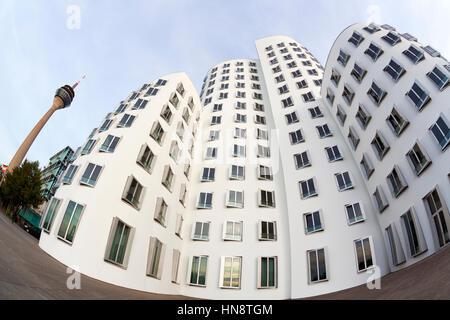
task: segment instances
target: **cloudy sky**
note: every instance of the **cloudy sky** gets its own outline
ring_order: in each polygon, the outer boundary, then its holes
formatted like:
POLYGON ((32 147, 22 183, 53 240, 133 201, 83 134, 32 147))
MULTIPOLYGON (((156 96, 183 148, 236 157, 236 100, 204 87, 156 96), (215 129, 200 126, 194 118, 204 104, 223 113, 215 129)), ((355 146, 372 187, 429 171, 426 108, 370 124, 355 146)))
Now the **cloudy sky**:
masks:
POLYGON ((107 112, 111 111, 133 90, 165 74, 186 71, 198 89, 206 72, 212 65, 228 59, 241 58, 257 58, 253 40, 272 35, 288 35, 303 44, 324 64, 331 46, 340 32, 351 24, 362 21, 372 21, 391 24, 401 32, 409 32, 425 44, 429 44, 439 50, 445 57, 450 58, 450 18, 450 0, 398 0, 394 1, 356 0, 173 0, 34 0, 30 1, 0 0, 0 38, 2 42, 0 53, 0 163, 8 163, 27 134, 50 106, 57 86, 75 83, 84 73, 88 76, 77 89, 76 98, 69 109, 58 111, 47 124, 34 143, 26 157, 31 160, 38 160, 43 167, 47 164, 49 157, 67 145, 75 149, 83 143, 93 128, 98 126, 107 112), (77 11, 80 18, 77 26, 77 11))

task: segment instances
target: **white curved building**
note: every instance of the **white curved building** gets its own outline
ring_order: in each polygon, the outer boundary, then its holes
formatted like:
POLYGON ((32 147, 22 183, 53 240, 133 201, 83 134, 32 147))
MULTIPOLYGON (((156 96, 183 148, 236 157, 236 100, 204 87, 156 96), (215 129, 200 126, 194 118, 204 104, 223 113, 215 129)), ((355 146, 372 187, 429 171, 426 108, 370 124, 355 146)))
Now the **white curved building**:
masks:
POLYGON ((449 111, 445 104, 445 83, 441 83, 442 90, 430 93, 432 98, 414 120, 405 93, 415 79, 431 87, 432 83, 426 74, 436 66, 449 79, 445 60, 428 56, 409 70, 393 85, 383 69, 393 56, 396 62, 409 42, 405 39, 395 46, 380 44, 384 53, 375 63, 368 60, 364 52, 372 41, 378 43, 388 31, 364 31, 365 25, 359 24, 348 28, 339 36, 331 51, 325 70, 308 50, 289 37, 279 36, 265 38, 255 41, 260 60, 241 59, 226 61, 212 67, 206 75, 200 97, 185 73, 167 75, 133 92, 110 113, 91 134, 78 157, 65 173, 62 185, 49 203, 42 224, 41 248, 66 265, 88 276, 124 287, 151 292, 214 299, 285 299, 315 296, 365 284, 373 273, 379 277, 413 263, 437 250, 448 242, 449 162, 445 149, 449 139, 448 128, 449 111), (387 118, 393 106, 409 119, 409 127, 396 140, 389 137, 387 118), (409 151, 417 141, 420 148, 427 146, 425 163, 416 177, 410 172, 416 163, 408 164, 409 151), (371 143, 376 133, 390 144, 390 151, 375 161, 371 143), (388 92, 377 107, 367 94, 373 80, 388 92), (356 113, 361 104, 372 117, 363 131, 356 113), (382 199, 388 204, 380 214, 372 193, 385 188, 382 199), (360 85, 351 74, 355 61, 366 71, 360 85), (406 189, 393 184, 396 180, 387 178, 394 167, 400 178, 409 185, 406 189), (369 179, 359 166, 362 156, 373 167, 369 179), (354 149, 347 136, 349 128, 359 137, 360 143, 354 149), (348 41, 355 30, 364 37, 357 47, 348 41), (337 62, 341 49, 349 55, 344 67, 337 62), (387 198, 388 186, 399 191, 395 200, 387 198), (336 85, 330 80, 332 72, 341 76, 336 85), (409 234, 418 246, 408 246, 409 234), (428 206, 430 193, 435 201, 433 207, 428 206), (438 139, 441 146, 429 131, 430 126, 438 139), (333 93, 335 97, 331 105, 328 97, 333 93), (419 250, 410 255, 409 248, 419 250))

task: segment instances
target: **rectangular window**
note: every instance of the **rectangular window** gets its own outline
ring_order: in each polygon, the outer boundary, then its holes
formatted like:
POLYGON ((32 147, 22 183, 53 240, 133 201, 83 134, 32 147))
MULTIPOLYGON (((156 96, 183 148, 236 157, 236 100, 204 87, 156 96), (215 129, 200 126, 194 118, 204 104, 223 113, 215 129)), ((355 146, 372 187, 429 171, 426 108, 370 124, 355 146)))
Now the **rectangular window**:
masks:
POLYGON ((95 145, 97 141, 98 140, 90 139, 89 139, 85 145, 81 152, 81 155, 91 154, 90 153, 95 145))
POLYGON ((77 171, 79 167, 75 165, 70 165, 65 174, 62 181, 64 185, 65 184, 71 184, 72 181, 74 176, 77 171))
POLYGON ((383 51, 380 46, 373 42, 371 42, 368 49, 364 53, 371 57, 373 61, 376 61, 383 53, 383 51))
POLYGON ((341 105, 338 104, 337 107, 336 116, 338 119, 338 120, 342 127, 343 126, 347 117, 347 115, 341 105))
POLYGON ((141 198, 143 198, 144 190, 144 188, 133 176, 129 176, 127 180, 122 197, 122 199, 130 204, 134 207, 139 210, 141 205, 141 198))
POLYGON ((308 154, 305 150, 305 152, 297 154, 294 155, 294 159, 296 167, 296 169, 300 169, 309 166, 311 166, 311 163, 308 156, 308 154))
POLYGON ((391 148, 390 147, 387 142, 384 138, 378 130, 374 138, 371 143, 374 151, 379 160, 381 161, 389 150, 391 148))
POLYGON ((394 59, 391 59, 391 61, 389 63, 383 70, 389 74, 392 78, 395 82, 396 81, 406 72, 404 68, 394 59))
POLYGON ((387 93, 383 90, 374 82, 372 82, 372 84, 370 88, 367 93, 370 98, 374 103, 375 105, 379 106, 385 97, 387 93))
POLYGON ((158 121, 156 121, 153 125, 150 135, 157 143, 161 145, 163 142, 163 138, 164 140, 165 133, 162 127, 158 121))
POLYGON ((241 270, 242 262, 242 257, 221 257, 221 272, 220 287, 225 288, 240 289, 241 270))
POLYGON ((114 152, 117 145, 120 140, 120 138, 112 135, 108 135, 104 142, 101 146, 99 150, 100 151, 102 151, 112 153, 114 152))
POLYGON ((407 56, 414 64, 416 64, 425 58, 424 56, 424 52, 420 49, 414 45, 411 45, 407 50, 403 51, 403 54, 407 56))
POLYGON ((209 241, 209 234, 210 226, 210 222, 196 222, 194 226, 193 236, 192 239, 194 240, 209 241))
POLYGON ((353 100, 355 94, 353 90, 347 85, 349 84, 345 84, 344 86, 343 93, 342 95, 347 104, 350 106, 353 100))
POLYGON ((242 114, 239 114, 239 113, 235 115, 235 122, 240 123, 246 123, 247 121, 247 116, 242 114))
POLYGON ((297 70, 291 73, 293 78, 297 78, 302 76, 302 74, 300 70, 297 70))
POLYGON ((313 92, 309 92, 307 93, 302 95, 304 102, 311 102, 315 101, 315 99, 312 93, 313 92))
POLYGON ((207 267, 208 257, 206 256, 193 256, 190 271, 189 285, 202 286, 206 286, 206 277, 207 267))
POLYGON ((52 226, 55 217, 61 203, 61 200, 54 198, 52 198, 52 199, 45 215, 45 217, 42 221, 41 228, 49 233, 52 226))
POLYGON ((177 109, 179 105, 180 101, 178 97, 175 92, 173 94, 172 92, 171 98, 169 100, 170 103, 177 109))
POLYGON ((362 69, 359 65, 355 63, 354 66, 353 71, 352 69, 351 74, 355 80, 359 83, 361 83, 365 76, 367 72, 366 70, 362 69))
POLYGON ((126 268, 128 263, 128 257, 127 253, 129 252, 131 245, 133 229, 134 229, 119 219, 115 217, 112 224, 107 246, 105 254, 104 260, 120 266, 126 268))
POLYGON ((351 225, 365 220, 362 209, 361 205, 358 201, 357 203, 351 204, 345 206, 346 213, 348 224, 351 225))
POLYGON ((303 89, 308 87, 308 84, 306 80, 303 80, 296 83, 297 84, 297 88, 299 89, 303 89))
POLYGON ((431 164, 431 161, 428 155, 424 149, 420 146, 418 142, 416 142, 412 149, 406 155, 412 168, 417 176, 421 176, 420 175, 424 170, 427 167, 431 164))
POLYGON ((176 226, 175 231, 175 235, 182 239, 182 232, 184 219, 182 214, 177 214, 176 226))
POLYGON ((208 147, 207 150, 206 155, 206 159, 208 160, 212 159, 216 159, 217 157, 217 148, 215 147, 208 147))
POLYGON ((116 110, 114 113, 116 114, 123 113, 126 109, 128 105, 127 104, 123 104, 123 102, 116 110))
POLYGON ((289 114, 286 114, 285 117, 288 125, 291 124, 299 122, 298 116, 296 111, 293 112, 289 114))
POLYGON ((386 35, 381 37, 381 38, 387 42, 392 46, 396 45, 397 43, 401 42, 401 37, 393 32, 388 32, 386 35))
POLYGON ((228 193, 226 204, 227 207, 236 208, 243 208, 244 206, 244 195, 243 191, 239 191, 229 190, 228 193))
POLYGON ((81 178, 80 183, 81 184, 87 185, 93 187, 94 187, 102 170, 102 166, 97 165, 95 164, 89 163, 84 173, 81 178))
POLYGON ((353 150, 356 150, 359 144, 360 140, 360 139, 355 130, 352 126, 349 126, 349 128, 348 139, 353 150))
POLYGON ((247 103, 243 102, 238 101, 236 105, 236 109, 240 110, 244 110, 248 109, 246 108, 246 104, 247 103))
POLYGON ((338 57, 337 60, 339 62, 345 67, 350 58, 350 55, 349 55, 343 51, 341 49, 338 57))
POLYGON ((450 242, 448 227, 445 216, 448 216, 448 209, 446 208, 444 199, 440 195, 436 188, 427 195, 423 199, 426 204, 426 208, 432 220, 433 220, 440 248, 441 247, 450 242))
POLYGON ((364 37, 359 33, 355 31, 354 31, 351 37, 348 41, 348 42, 352 43, 357 47, 358 47, 360 43, 364 40, 364 37))
POLYGON ((209 136, 209 141, 214 141, 219 140, 220 132, 221 131, 215 130, 217 131, 211 130, 209 136))
POLYGON ((337 87, 338 87, 341 77, 341 75, 333 68, 331 71, 331 75, 330 79, 333 84, 337 87))
POLYGON ((397 111, 395 107, 394 107, 391 112, 389 116, 386 120, 389 126, 396 136, 399 136, 408 125, 409 121, 405 118, 397 111))
POLYGON ((362 129, 366 129, 371 119, 371 117, 370 113, 366 110, 364 106, 360 104, 357 112, 355 116, 360 125, 362 129))
POLYGON ((233 144, 233 157, 245 157, 246 155, 246 147, 235 144, 234 146, 233 144))
POLYGON ((260 257, 258 260, 258 276, 259 274, 258 288, 262 289, 269 288, 277 288, 278 268, 277 261, 278 261, 277 257, 260 257))
POLYGON ((365 238, 363 239, 355 240, 354 242, 355 246, 357 261, 357 268, 358 272, 362 272, 373 266, 374 263, 372 255, 371 243, 369 238, 365 238))
POLYGON ((147 172, 151 173, 154 164, 156 159, 155 155, 153 153, 147 145, 143 145, 140 151, 136 162, 144 168, 147 172))
POLYGON ((266 118, 262 116, 256 115, 255 116, 255 124, 266 124, 266 118))
POLYGON ((322 223, 320 211, 316 211, 314 212, 310 213, 306 213, 304 214, 305 234, 309 234, 324 230, 324 227, 322 223))
POLYGON ((316 128, 319 134, 320 139, 325 138, 329 136, 332 136, 332 134, 327 124, 325 124, 321 126, 316 126, 316 128))
POLYGON ((215 181, 215 168, 204 168, 201 180, 203 182, 208 182, 215 181))
POLYGON ((268 147, 266 147, 259 145, 257 147, 257 157, 265 158, 269 158, 270 156, 270 148, 268 147))
POLYGON ((230 179, 233 180, 244 180, 245 178, 245 169, 243 166, 233 165, 232 166, 230 172, 230 179))
POLYGON ((289 92, 288 86, 287 85, 283 85, 283 86, 278 88, 280 94, 284 94, 289 92))
POLYGON ((179 268, 180 264, 180 260, 181 254, 179 250, 175 249, 173 249, 172 266, 172 283, 179 283, 178 278, 179 268))
POLYGON ((375 202, 376 206, 377 209, 379 213, 382 213, 389 205, 387 201, 386 197, 382 188, 380 187, 382 186, 377 186, 373 194, 373 198, 375 202))
POLYGON ((318 194, 315 187, 314 179, 312 178, 307 180, 301 181, 299 183, 300 187, 301 197, 302 199, 306 199, 315 196, 319 195, 318 194))
POLYGON ((138 100, 133 107, 133 109, 144 109, 148 102, 147 100, 139 99, 138 100))
POLYGON ((441 150, 443 150, 449 145, 450 141, 450 131, 449 126, 447 121, 442 114, 440 116, 436 122, 429 129, 433 135, 435 137, 441 148, 441 150))
POLYGON ((409 247, 411 258, 423 252, 420 242, 419 237, 419 230, 417 229, 416 220, 413 214, 411 209, 401 216, 401 221, 402 219, 404 229, 407 236, 409 247))
POLYGON ((242 221, 238 222, 231 221, 227 221, 224 223, 224 227, 223 238, 226 241, 242 241, 243 222, 242 221))
POLYGON ((271 208, 275 208, 275 192, 273 191, 260 190, 258 196, 259 194, 259 207, 271 208))
POLYGON ((209 193, 201 192, 199 196, 199 198, 197 206, 198 209, 211 209, 212 207, 212 203, 213 193, 209 193))
POLYGON ((222 111, 223 104, 214 104, 213 109, 214 112, 222 111))
POLYGON ((264 105, 256 103, 254 105, 254 110, 257 111, 262 111, 263 113, 264 109, 264 105))
POLYGON ((332 106, 334 102, 335 96, 332 90, 328 88, 327 91, 327 93, 326 98, 331 106, 332 106))
POLYGON ((172 187, 174 178, 174 174, 170 166, 171 165, 166 165, 163 172, 162 181, 161 183, 170 191, 172 191, 172 187))
POLYGON ((293 145, 303 142, 304 142, 304 138, 301 129, 298 130, 294 132, 290 132, 289 134, 291 142, 292 146, 293 145))
POLYGON ((367 180, 370 178, 374 171, 375 170, 371 161, 370 160, 368 155, 364 153, 361 161, 360 162, 360 166, 362 171, 364 175, 367 180))
POLYGON ((259 165, 258 170, 258 179, 261 180, 273 180, 273 177, 272 168, 270 167, 259 165))
POLYGON ((120 121, 117 126, 118 127, 122 128, 126 128, 131 127, 131 126, 134 121, 136 117, 136 116, 131 115, 127 114, 125 114, 120 121))
POLYGON ((315 283, 320 282, 328 280, 327 275, 326 262, 325 253, 325 249, 318 249, 316 250, 311 250, 307 251, 308 260, 309 268, 309 283, 315 283))
POLYGON ((223 117, 219 116, 213 116, 211 120, 211 125, 214 125, 221 124, 221 118, 223 117))
POLYGON ((416 80, 412 87, 407 93, 407 95, 418 110, 419 111, 421 111, 426 104, 431 101, 429 94, 420 83, 416 80))
POLYGON ((59 238, 71 244, 73 243, 74 237, 82 214, 84 210, 85 206, 77 203, 73 201, 69 201, 60 226, 58 233, 58 238, 59 238))
POLYGON ((339 191, 343 191, 345 190, 352 189, 354 186, 351 179, 350 174, 349 172, 345 172, 343 173, 339 173, 335 174, 335 176, 339 191))
POLYGON ((315 119, 323 116, 323 114, 318 106, 317 106, 313 108, 308 109, 310 110, 309 111, 311 115, 312 119, 315 119))
POLYGON ((276 222, 274 221, 271 222, 267 221, 260 221, 259 226, 259 240, 262 241, 276 241, 277 239, 277 231, 276 222))
POLYGON ((149 250, 148 255, 147 268, 146 272, 147 276, 153 277, 157 279, 161 279, 163 262, 164 262, 165 245, 158 239, 154 237, 150 238, 149 250))
POLYGON ((449 83, 449 77, 446 71, 442 69, 441 68, 440 66, 436 65, 434 69, 428 73, 427 74, 428 78, 430 79, 436 84, 440 91, 442 91, 449 83))
POLYGON ((101 132, 105 131, 109 129, 111 125, 114 120, 110 119, 106 119, 108 120, 105 120, 99 129, 99 132, 101 132))
POLYGON ((263 140, 267 140, 269 139, 268 134, 269 133, 265 130, 264 130, 257 128, 256 131, 256 139, 263 140))
POLYGON ((275 78, 276 83, 284 82, 285 80, 284 75, 282 74, 276 77, 275 78))
POLYGON ((334 146, 325 148, 326 154, 327 152, 328 160, 329 162, 333 162, 344 159, 337 145, 334 146))
POLYGON ((377 32, 382 29, 379 28, 379 27, 372 23, 370 25, 363 28, 366 31, 372 34, 377 32))
POLYGON ((399 265, 401 262, 399 259, 397 251, 397 247, 394 235, 394 232, 396 236, 397 235, 396 231, 395 226, 394 224, 390 224, 385 230, 386 235, 389 245, 391 253, 392 261, 393 265, 399 265))
POLYGON ((397 198, 408 186, 401 173, 399 168, 395 165, 394 168, 391 172, 387 177, 388 184, 392 193, 393 197, 397 198))

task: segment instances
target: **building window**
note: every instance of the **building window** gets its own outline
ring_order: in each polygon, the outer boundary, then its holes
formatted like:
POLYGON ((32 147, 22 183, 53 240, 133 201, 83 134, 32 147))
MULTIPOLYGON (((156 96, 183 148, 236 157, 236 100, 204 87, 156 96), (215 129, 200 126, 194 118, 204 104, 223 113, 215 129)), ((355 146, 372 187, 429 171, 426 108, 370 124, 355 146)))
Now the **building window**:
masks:
POLYGON ((112 119, 108 119, 106 120, 105 120, 99 129, 99 132, 101 132, 105 131, 109 129, 113 121, 112 119))
POLYGON ((361 128, 365 130, 367 128, 368 124, 372 118, 368 111, 364 108, 364 106, 360 104, 357 112, 355 116, 361 127, 361 128))
POLYGON ((334 102, 335 96, 332 90, 328 88, 327 91, 326 99, 327 99, 331 106, 332 106, 334 102))
POLYGON ((260 221, 259 224, 259 238, 257 238, 261 241, 276 241, 277 239, 277 233, 276 222, 274 221, 271 222, 267 221, 260 221))
POLYGON ((275 78, 276 83, 284 82, 285 80, 284 75, 282 74, 276 77, 275 78))
POLYGON ((222 110, 223 104, 214 104, 213 108, 213 112, 223 111, 222 110))
POLYGON ((275 208, 275 192, 273 191, 259 190, 258 194, 259 198, 259 207, 271 208, 275 208))
POLYGON ((394 107, 391 112, 389 116, 386 120, 388 124, 388 125, 396 136, 399 136, 408 125, 409 121, 405 118, 397 111, 395 107, 394 107))
POLYGON ((245 178, 245 169, 243 166, 233 165, 232 166, 230 172, 230 180, 244 180, 245 178))
POLYGON ((337 60, 339 62, 345 67, 350 58, 350 55, 349 55, 343 51, 341 49, 338 57, 337 60))
POLYGON ((313 81, 316 86, 320 87, 322 84, 322 79, 314 79, 313 81))
POLYGON ((256 111, 260 111, 264 112, 264 105, 256 103, 254 105, 254 110, 256 111))
POLYGON ((314 69, 310 69, 309 71, 308 69, 308 74, 311 75, 317 76, 318 74, 316 70, 314 69))
POLYGON ((197 208, 200 209, 211 209, 212 207, 212 203, 213 193, 209 193, 201 192, 198 199, 197 208))
POLYGON ((100 151, 102 151, 112 153, 114 152, 117 145, 120 140, 120 138, 112 135, 108 135, 104 142, 101 146, 99 150, 100 151))
POLYGON ((116 114, 123 113, 126 109, 128 105, 127 104, 123 104, 123 102, 116 110, 114 113, 116 114))
POLYGON ((171 98, 169 100, 170 103, 177 109, 179 105, 180 101, 178 97, 175 92, 173 94, 172 92, 171 98))
POLYGON ((436 84, 440 91, 442 91, 449 83, 449 77, 444 70, 441 69, 440 66, 436 65, 434 69, 428 73, 427 74, 428 78, 430 79, 436 84))
POLYGON ((315 119, 323 116, 323 114, 318 106, 317 106, 313 108, 310 108, 308 109, 311 115, 312 119, 315 119))
POLYGON ((255 124, 266 124, 266 118, 263 116, 255 115, 255 124))
POLYGON ((161 183, 170 191, 172 191, 172 186, 174 178, 174 174, 170 166, 171 165, 166 165, 164 169, 162 181, 161 183))
POLYGON ((182 231, 184 219, 182 214, 178 214, 177 217, 176 223, 175 234, 176 235, 181 239, 182 239, 182 231))
POLYGON ((147 276, 153 277, 157 279, 161 279, 163 268, 162 268, 164 260, 165 246, 160 240, 154 237, 150 237, 149 251, 148 255, 147 268, 146 272, 147 276))
POLYGON ((374 168, 370 160, 368 155, 364 153, 361 161, 360 162, 360 166, 363 173, 366 179, 368 180, 371 176, 375 169, 374 168))
POLYGON ((348 41, 348 42, 353 43, 357 48, 360 44, 364 39, 364 37, 359 33, 355 31, 354 31, 351 37, 348 41))
POLYGON ((246 103, 238 101, 236 105, 236 109, 240 110, 244 110, 248 109, 246 107, 246 103))
POLYGON ((246 147, 235 144, 233 147, 233 157, 245 157, 246 155, 246 147))
POLYGON ((425 58, 424 56, 424 52, 414 45, 411 45, 407 50, 403 51, 404 56, 405 55, 415 64, 419 63, 419 62, 425 58))
POLYGON ((343 109, 342 109, 341 105, 338 104, 337 107, 336 115, 340 123, 342 127, 343 126, 347 117, 347 115, 343 109))
POLYGON ((220 287, 225 288, 240 289, 241 270, 242 262, 242 257, 221 257, 221 270, 220 287))
POLYGON ((420 176, 423 171, 431 164, 431 161, 428 155, 424 149, 420 146, 418 142, 416 142, 411 150, 406 155, 411 166, 417 176, 420 176))
POLYGON ((269 158, 270 156, 270 148, 268 147, 263 147, 265 146, 258 145, 257 150, 257 157, 260 158, 269 158))
POLYGON ((259 165, 258 170, 258 179, 261 180, 273 180, 273 175, 271 167, 270 167, 259 165))
POLYGON ((309 213, 305 213, 304 216, 305 233, 307 234, 311 234, 319 231, 323 231, 324 229, 322 222, 320 211, 314 211, 316 212, 309 213))
POLYGON ((422 248, 421 242, 419 236, 419 231, 420 233, 419 227, 417 223, 417 218, 413 214, 412 209, 411 209, 401 216, 401 219, 403 223, 404 230, 406 234, 408 241, 411 258, 423 252, 426 248, 422 248))
POLYGON ((246 123, 247 121, 247 116, 245 115, 240 114, 236 114, 235 117, 235 122, 240 123, 246 123))
POLYGON ((308 154, 305 150, 305 152, 297 154, 294 155, 294 159, 296 167, 296 169, 300 169, 309 166, 311 166, 311 163, 308 156, 308 154))
POLYGON ((236 208, 243 208, 244 206, 244 202, 243 197, 244 199, 244 195, 243 191, 239 191, 230 190, 228 193, 226 205, 227 207, 236 208))
POLYGON ((297 78, 302 76, 302 74, 300 70, 297 70, 291 73, 293 78, 297 78))
POLYGON ((391 148, 378 130, 374 138, 371 143, 375 153, 379 160, 381 161, 389 150, 391 148))
POLYGON ((180 191, 179 200, 182 205, 185 206, 185 203, 187 195, 187 191, 186 184, 184 183, 182 183, 180 187, 180 191))
POLYGON ((387 177, 388 184, 391 191, 393 197, 397 198, 408 186, 400 171, 400 169, 396 166, 394 166, 394 168, 390 174, 387 177))
POLYGON ((42 219, 43 223, 42 222, 41 228, 45 231, 50 232, 54 219, 61 203, 61 199, 52 198, 52 199, 45 215, 45 219, 42 219))
POLYGON ((315 99, 312 93, 313 92, 309 92, 307 93, 302 95, 304 102, 311 102, 315 101, 315 99))
POLYGON ((189 125, 190 116, 189 109, 186 107, 183 112, 182 117, 186 124, 189 125))
POLYGON ((326 263, 325 253, 325 249, 319 249, 317 250, 311 250, 307 251, 308 260, 309 268, 309 283, 315 283, 320 282, 328 280, 327 276, 326 263))
POLYGON ((219 140, 220 132, 221 131, 215 130, 211 130, 209 136, 209 141, 214 141, 219 140))
POLYGON ((301 196, 302 199, 306 199, 315 196, 319 195, 318 194, 315 187, 314 179, 312 178, 307 180, 301 181, 299 182, 300 186, 301 196))
POLYGON ((450 143, 450 131, 449 126, 447 121, 442 114, 441 114, 437 121, 432 125, 429 129, 439 144, 441 148, 441 150, 445 150, 446 148, 450 143))
POLYGON ((81 155, 91 154, 90 153, 95 145, 97 141, 98 140, 90 139, 89 139, 85 145, 81 152, 81 155))
POLYGON ((156 121, 153 125, 150 135, 157 143, 161 145, 163 142, 163 138, 164 140, 165 133, 162 127, 158 121, 156 121))
POLYGON ((282 102, 283 107, 285 108, 290 107, 294 105, 293 102, 292 98, 290 97, 286 98, 288 99, 283 99, 282 102))
POLYGON ((133 176, 129 176, 127 180, 122 196, 122 200, 123 200, 130 204, 134 207, 139 210, 141 206, 144 192, 144 188, 133 176))
POLYGON ((308 84, 306 80, 302 80, 296 83, 298 88, 299 89, 303 89, 308 87, 308 84))
POLYGON ((326 154, 327 152, 328 160, 329 162, 333 162, 344 159, 337 145, 336 146, 330 147, 325 148, 326 154))
POLYGON ((375 200, 376 207, 379 213, 382 213, 389 205, 387 201, 386 197, 381 186, 377 186, 373 194, 374 202, 375 200))
POLYGON ((215 168, 204 168, 201 180, 203 182, 208 182, 215 181, 215 168))
POLYGON ((206 286, 206 276, 208 257, 206 256, 193 256, 192 261, 190 269, 190 276, 189 283, 190 285, 201 286, 206 286))
POLYGON ((62 240, 71 244, 73 243, 74 237, 83 212, 85 208, 85 206, 70 200, 68 204, 61 223, 58 233, 58 238, 62 240))
POLYGON ((398 81, 399 78, 406 72, 404 68, 394 59, 391 59, 391 60, 389 63, 383 70, 389 74, 392 78, 394 81, 398 81))
POLYGON ((76 173, 79 167, 79 166, 74 165, 70 165, 67 170, 62 180, 63 184, 71 184, 74 176, 76 173))
POLYGON ((289 114, 286 114, 285 117, 288 125, 291 124, 299 122, 298 116, 296 111, 293 112, 289 114))
POLYGON ((367 93, 371 99, 375 104, 375 105, 379 106, 387 94, 386 92, 379 87, 378 86, 375 82, 372 82, 372 84, 370 88, 367 93))
POLYGON ((220 116, 213 116, 211 120, 211 125, 216 125, 221 124, 221 121, 222 117, 220 116))
POLYGON ((378 45, 373 42, 370 43, 369 47, 364 53, 371 57, 373 61, 375 61, 383 54, 383 50, 378 45))
POLYGON ((144 109, 148 102, 147 100, 139 99, 138 100, 133 107, 133 109, 144 109))
POLYGON ((242 221, 240 222, 226 221, 224 225, 223 239, 226 241, 242 241, 243 222, 242 221))
POLYGON ((335 176, 339 191, 344 191, 350 189, 352 189, 354 186, 350 176, 350 174, 349 172, 345 172, 343 173, 339 173, 335 174, 335 176))
MULTIPOLYGON (((391 253, 392 261, 393 265, 398 265, 404 261, 405 260, 401 261, 399 256, 398 255, 398 251, 395 239, 397 238, 398 240, 398 237, 395 226, 394 224, 390 224, 385 230, 386 235, 389 245, 391 253)), ((401 248, 400 248, 402 256, 403 254, 403 249, 401 248)))
POLYGON ((117 126, 117 127, 122 128, 126 128, 131 127, 131 126, 134 121, 136 117, 132 115, 126 114, 125 114, 120 121, 117 126))
POLYGON ((290 132, 289 134, 292 146, 293 145, 294 145, 305 141, 302 133, 301 129, 299 129, 294 132, 290 132))
POLYGON ((430 216, 434 223, 439 244, 441 247, 450 242, 448 227, 445 216, 448 215, 448 210, 445 205, 445 201, 439 194, 437 189, 435 189, 423 198, 426 204, 426 208, 430 216))
POLYGON ((362 272, 373 266, 374 262, 372 256, 372 252, 370 240, 369 238, 365 238, 363 239, 359 239, 354 241, 356 253, 357 261, 357 268, 358 272, 362 272))
POLYGON ((277 262, 278 261, 277 257, 260 257, 258 260, 258 288, 262 289, 269 288, 277 288, 278 268, 277 262))
POLYGON ((372 34, 377 32, 382 29, 379 28, 379 27, 372 23, 370 25, 363 28, 366 31, 372 34))
POLYGON ((94 187, 97 181, 102 170, 102 166, 96 165, 92 163, 89 163, 83 175, 80 180, 80 184, 83 184, 89 186, 94 187))
POLYGON ((345 207, 347 219, 349 225, 352 225, 356 223, 361 222, 365 220, 361 206, 361 205, 358 201, 357 203, 346 205, 345 207))
POLYGON ((127 267, 128 261, 128 254, 130 250, 132 238, 132 234, 134 229, 116 217, 115 217, 112 224, 111 229, 110 235, 108 240, 104 260, 125 268, 127 267))
POLYGON ((217 148, 215 147, 208 147, 207 149, 206 156, 206 160, 216 159, 217 157, 217 148))
POLYGON ((365 76, 367 72, 366 70, 362 69, 359 65, 355 63, 354 66, 354 67, 351 72, 351 74, 355 80, 359 83, 361 83, 365 76))
POLYGON ((360 140, 360 139, 356 132, 352 126, 349 126, 349 130, 348 137, 349 142, 353 150, 356 150, 359 144, 360 140))
POLYGON ((192 239, 195 240, 205 241, 209 241, 209 234, 210 226, 210 222, 196 222, 194 228, 193 236, 192 239))
POLYGON ((319 136, 321 139, 324 138, 331 136, 332 136, 332 134, 327 124, 325 124, 321 126, 316 126, 316 128, 319 134, 319 136))
POLYGON ((441 56, 439 52, 430 46, 428 45, 429 46, 422 47, 425 51, 433 57, 439 57, 441 56))
POLYGON ((392 32, 388 32, 385 36, 381 37, 381 38, 387 42, 392 46, 394 46, 398 43, 402 41, 401 40, 400 36, 392 32))
POLYGON ((264 130, 257 128, 256 138, 260 140, 266 140, 270 139, 268 137, 268 132, 264 130))
POLYGON ((418 110, 419 111, 421 111, 426 104, 431 101, 429 94, 420 83, 416 80, 413 85, 411 89, 407 92, 407 95, 418 110))
POLYGON ((278 90, 280 94, 284 94, 289 92, 288 86, 287 85, 283 85, 283 86, 278 88, 278 90))
POLYGON ((136 162, 140 165, 149 173, 151 173, 154 164, 156 159, 155 155, 153 153, 147 145, 143 145, 140 151, 136 162))

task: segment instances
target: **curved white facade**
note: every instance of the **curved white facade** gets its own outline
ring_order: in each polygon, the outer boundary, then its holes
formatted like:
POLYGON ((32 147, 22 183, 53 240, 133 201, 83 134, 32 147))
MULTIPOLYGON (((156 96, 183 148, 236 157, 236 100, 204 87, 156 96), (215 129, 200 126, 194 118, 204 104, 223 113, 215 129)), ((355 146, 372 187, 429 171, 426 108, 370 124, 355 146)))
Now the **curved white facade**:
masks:
MULTIPOLYGON (((361 85, 350 84, 355 92, 351 108, 341 101, 342 83, 351 83, 350 66, 354 59, 364 59, 363 48, 383 32, 364 35, 365 39, 356 50, 347 41, 354 28, 362 30, 363 25, 355 25, 344 31, 333 46, 325 71, 308 50, 289 37, 277 36, 256 40, 259 60, 242 59, 226 61, 211 68, 207 74, 199 97, 192 83, 184 73, 171 74, 144 86, 133 93, 105 118, 83 147, 84 151, 66 171, 62 185, 49 205, 43 219, 40 246, 59 261, 93 278, 138 290, 212 299, 283 299, 315 296, 364 284, 375 269, 379 276, 416 261, 438 249, 439 241, 426 214, 423 198, 437 185, 443 209, 434 214, 448 225, 448 157, 442 149, 434 150, 436 142, 427 130, 440 112, 449 120, 448 109, 443 105, 445 90, 435 94, 420 115, 427 111, 426 121, 411 121, 402 136, 404 148, 422 138, 432 163, 415 180, 407 176, 408 188, 379 215, 372 197, 373 189, 380 184, 385 188, 387 172, 396 163, 402 172, 412 168, 404 161, 407 150, 393 146, 380 163, 373 161, 375 169, 369 180, 361 173, 359 162, 363 152, 370 153, 370 140, 376 129, 386 131, 386 113, 395 95, 402 99, 413 78, 424 79, 435 58, 426 59, 402 76, 403 91, 393 86, 377 109, 365 131, 359 132, 360 142, 356 150, 347 142, 348 125, 357 126, 354 113, 359 103, 371 104, 366 92, 369 79, 385 77, 384 72, 366 62, 368 71, 361 85), (395 241, 403 241, 400 216, 414 205, 413 221, 421 222, 417 234, 427 247, 405 263, 393 266, 389 242, 384 228, 396 223, 395 241), (336 66, 340 48, 353 52, 346 67, 336 66), (330 82, 331 67, 342 73, 338 89, 330 82), (346 111, 347 116, 343 126, 336 118, 337 103, 346 111), (326 98, 329 87, 336 93, 332 108, 326 98)), ((377 65, 396 53, 385 51, 377 65)), ((398 47, 407 45, 405 39, 398 47)))

